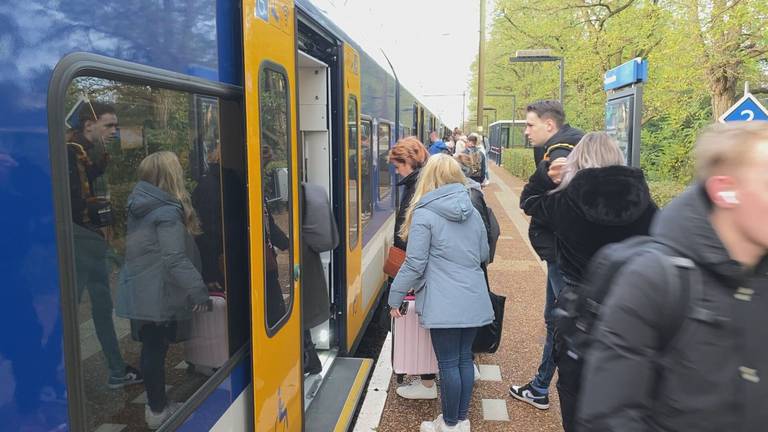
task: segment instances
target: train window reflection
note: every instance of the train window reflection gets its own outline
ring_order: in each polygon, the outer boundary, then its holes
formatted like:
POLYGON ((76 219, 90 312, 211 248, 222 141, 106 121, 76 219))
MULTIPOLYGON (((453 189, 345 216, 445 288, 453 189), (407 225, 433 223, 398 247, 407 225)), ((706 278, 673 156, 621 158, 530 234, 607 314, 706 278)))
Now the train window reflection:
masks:
POLYGON ((378 126, 377 160, 378 166, 378 201, 384 201, 389 198, 391 191, 391 178, 389 169, 390 165, 388 161, 388 157, 390 141, 391 129, 390 125, 385 123, 379 123, 378 126))
POLYGON ((358 216, 358 196, 359 192, 358 177, 358 115, 357 100, 354 96, 350 96, 348 102, 347 124, 348 128, 348 202, 349 249, 354 249, 357 244, 359 235, 358 216))
POLYGON ((260 73, 259 86, 261 158, 261 177, 264 202, 263 219, 265 282, 265 304, 267 328, 273 330, 288 314, 291 308, 293 292, 293 266, 290 197, 292 189, 290 171, 289 135, 290 131, 289 116, 288 86, 285 74, 265 66, 260 73))
POLYGON ((362 225, 364 230, 371 218, 373 209, 373 186, 372 173, 373 149, 372 124, 370 120, 363 120, 361 123, 361 139, 360 146, 362 163, 361 161, 361 183, 362 203, 361 207, 362 215, 362 225))
POLYGON ((146 430, 159 427, 208 380, 210 375, 229 359, 227 316, 228 289, 222 224, 220 110, 220 100, 175 90, 93 77, 78 77, 69 86, 64 101, 67 161, 73 235, 78 327, 79 361, 77 367, 84 387, 87 430, 102 430, 104 425, 125 424, 129 430, 146 430))

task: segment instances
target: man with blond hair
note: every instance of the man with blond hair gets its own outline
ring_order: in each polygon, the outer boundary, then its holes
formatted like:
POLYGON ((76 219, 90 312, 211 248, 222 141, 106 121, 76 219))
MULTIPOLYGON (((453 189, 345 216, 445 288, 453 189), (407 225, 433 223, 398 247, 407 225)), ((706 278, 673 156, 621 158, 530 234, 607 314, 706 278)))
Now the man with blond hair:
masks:
POLYGON ((595 327, 594 344, 587 354, 578 409, 578 431, 764 431, 768 423, 768 310, 768 148, 768 122, 739 122, 713 125, 703 132, 695 146, 696 183, 667 205, 654 222, 651 232, 655 240, 666 245, 689 263, 689 270, 679 269, 678 283, 670 283, 653 254, 640 254, 624 265, 613 282, 595 327))

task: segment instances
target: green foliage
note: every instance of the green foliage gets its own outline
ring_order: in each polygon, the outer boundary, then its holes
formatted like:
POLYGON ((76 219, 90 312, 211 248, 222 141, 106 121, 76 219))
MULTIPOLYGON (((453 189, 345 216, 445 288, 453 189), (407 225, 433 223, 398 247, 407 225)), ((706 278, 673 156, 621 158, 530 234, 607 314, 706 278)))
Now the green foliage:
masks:
POLYGON ((686 185, 673 181, 649 181, 648 184, 652 198, 658 207, 660 208, 664 206, 685 189, 686 185))
POLYGON ((532 175, 535 170, 535 166, 532 148, 511 148, 509 149, 504 149, 502 155, 502 166, 513 175, 523 180, 527 180, 532 175))
MULTIPOLYGON (((559 97, 558 63, 511 63, 509 59, 519 49, 546 48, 565 59, 565 108, 570 124, 588 131, 604 129, 605 97, 601 76, 608 70, 636 57, 646 58, 649 62, 649 82, 645 85, 641 157, 641 165, 651 180, 685 185, 692 179, 693 167, 691 149, 700 130, 722 112, 723 106, 734 102, 743 81, 749 81, 752 88, 768 88, 768 3, 763 0, 726 1, 722 0, 656 1, 634 0, 497 0, 489 39, 486 44, 485 85, 487 93, 509 93, 517 96, 513 114, 512 97, 485 96, 484 106, 497 108, 499 119, 524 118, 526 104, 539 99, 555 99, 559 97)), ((470 112, 475 112, 477 104, 477 75, 475 66, 470 86, 470 112)), ((513 169, 517 170, 517 157, 511 153, 513 169)))

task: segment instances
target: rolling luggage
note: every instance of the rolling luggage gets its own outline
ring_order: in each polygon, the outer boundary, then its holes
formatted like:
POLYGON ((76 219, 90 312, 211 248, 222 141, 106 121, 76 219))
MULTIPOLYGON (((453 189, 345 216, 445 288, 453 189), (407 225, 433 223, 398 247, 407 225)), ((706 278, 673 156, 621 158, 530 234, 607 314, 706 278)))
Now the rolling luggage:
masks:
POLYGON ((185 361, 195 368, 203 372, 207 370, 212 371, 222 366, 229 358, 227 327, 226 299, 222 293, 211 293, 212 310, 205 312, 195 312, 191 321, 191 338, 184 343, 184 355, 185 361))
POLYGON ((393 337, 392 363, 394 373, 398 375, 398 382, 403 374, 411 375, 434 374, 438 373, 438 365, 431 341, 430 330, 421 327, 415 308, 415 302, 413 296, 407 296, 405 301, 409 303, 407 313, 401 318, 393 319, 392 327, 393 337))

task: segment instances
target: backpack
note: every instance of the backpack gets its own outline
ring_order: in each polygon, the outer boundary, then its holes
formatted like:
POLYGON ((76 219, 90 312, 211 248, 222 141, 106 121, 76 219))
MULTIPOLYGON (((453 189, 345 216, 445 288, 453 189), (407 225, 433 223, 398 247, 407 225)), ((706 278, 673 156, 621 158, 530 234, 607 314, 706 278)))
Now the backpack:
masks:
POLYGON ((470 157, 470 161, 468 165, 468 171, 466 174, 466 176, 471 178, 484 176, 484 173, 482 167, 482 153, 478 150, 467 152, 470 157))
MULTIPOLYGON (((701 298, 701 283, 691 283, 691 272, 697 269, 695 265, 690 259, 681 256, 671 247, 649 236, 637 236, 619 243, 609 244, 598 251, 590 262, 584 282, 574 287, 567 287, 561 292, 554 314, 557 324, 559 351, 577 361, 581 360, 593 342, 593 328, 599 319, 601 306, 613 285, 615 277, 625 265, 635 257, 646 254, 656 255, 659 263, 658 270, 665 275, 667 288, 676 295, 674 319, 664 325, 660 345, 663 352, 676 338, 687 316, 692 297, 701 298)), ((708 312, 694 307, 694 312, 708 312)))

